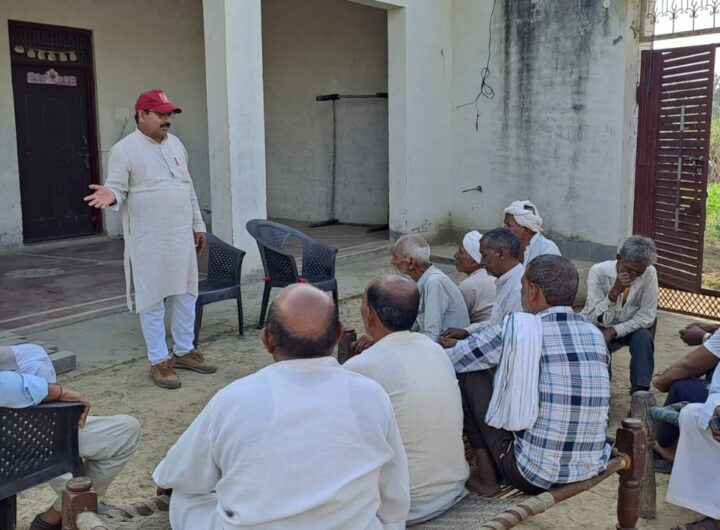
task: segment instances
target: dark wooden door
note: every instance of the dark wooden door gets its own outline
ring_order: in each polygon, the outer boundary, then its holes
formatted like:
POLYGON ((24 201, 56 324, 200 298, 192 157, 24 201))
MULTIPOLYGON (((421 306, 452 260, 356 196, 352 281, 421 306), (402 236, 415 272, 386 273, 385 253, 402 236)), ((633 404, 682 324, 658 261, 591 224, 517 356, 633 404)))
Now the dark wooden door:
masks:
POLYGON ((12 68, 24 238, 25 242, 48 240, 99 233, 100 225, 99 215, 81 199, 87 194, 89 184, 93 182, 94 153, 91 147, 94 143, 90 136, 89 87, 88 73, 85 69, 53 65, 22 65, 14 64, 12 68))
POLYGON ((697 293, 701 291, 709 146, 714 74, 715 45, 702 46, 643 52, 638 96, 639 110, 634 219, 634 232, 654 238, 658 251, 658 278, 661 286, 697 293))

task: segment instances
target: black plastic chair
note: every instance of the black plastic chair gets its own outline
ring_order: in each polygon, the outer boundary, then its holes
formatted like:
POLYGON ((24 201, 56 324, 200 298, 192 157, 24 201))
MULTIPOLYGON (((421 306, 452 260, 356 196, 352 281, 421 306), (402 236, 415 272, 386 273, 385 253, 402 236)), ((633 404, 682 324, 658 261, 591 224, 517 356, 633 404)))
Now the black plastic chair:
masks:
POLYGON ((197 347, 203 314, 203 305, 229 299, 236 299, 238 316, 239 335, 244 336, 244 323, 241 292, 241 267, 246 252, 231 246, 212 234, 207 233, 208 255, 208 268, 207 279, 200 281, 198 287, 198 297, 196 303, 196 312, 194 328, 194 346, 197 347))
POLYGON ((331 291, 335 305, 336 315, 338 310, 338 293, 335 275, 335 264, 338 248, 322 243, 291 227, 272 221, 256 219, 247 222, 246 227, 248 231, 257 241, 265 273, 265 282, 258 329, 263 327, 271 289, 275 287, 281 288, 299 282, 309 283, 324 291, 331 291), (294 255, 285 251, 285 242, 290 237, 296 238, 302 243, 302 270, 299 275, 294 255))
POLYGON ((21 409, 0 408, 0 528, 13 530, 17 525, 16 494, 45 482, 70 471, 76 476, 83 476, 83 467, 78 450, 78 421, 84 407, 81 403, 54 402, 21 409))

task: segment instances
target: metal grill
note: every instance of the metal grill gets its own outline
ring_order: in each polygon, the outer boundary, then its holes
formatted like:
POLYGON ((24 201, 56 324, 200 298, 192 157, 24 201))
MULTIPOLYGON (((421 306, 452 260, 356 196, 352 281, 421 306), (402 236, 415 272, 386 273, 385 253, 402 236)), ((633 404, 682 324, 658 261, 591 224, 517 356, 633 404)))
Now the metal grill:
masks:
POLYGON ((659 292, 659 300, 658 307, 665 310, 709 319, 720 320, 720 297, 710 294, 694 293, 678 290, 666 288, 661 288, 659 292))
POLYGON ((12 57, 45 61, 70 62, 74 64, 87 65, 91 64, 91 39, 90 32, 82 30, 50 31, 41 26, 11 21, 9 27, 10 48, 12 57))

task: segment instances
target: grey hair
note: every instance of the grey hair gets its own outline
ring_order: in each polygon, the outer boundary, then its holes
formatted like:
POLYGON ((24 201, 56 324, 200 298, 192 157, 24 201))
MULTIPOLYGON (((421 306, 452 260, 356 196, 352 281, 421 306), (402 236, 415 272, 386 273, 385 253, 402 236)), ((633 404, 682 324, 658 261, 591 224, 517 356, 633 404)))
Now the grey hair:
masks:
POLYGON ((546 302, 551 306, 572 306, 578 289, 579 277, 577 269, 573 262, 563 256, 545 254, 536 257, 526 265, 526 278, 529 283, 537 285, 542 291, 546 302))
POLYGON ((655 264, 657 257, 657 252, 655 243, 652 239, 638 235, 633 235, 625 240, 618 253, 621 261, 627 261, 646 264, 647 266, 655 264))
POLYGON ((520 254, 520 241, 516 234, 506 228, 496 228, 484 234, 481 241, 486 243, 487 248, 496 252, 500 249, 502 249, 514 259, 518 261, 520 254))
POLYGON ((419 265, 430 265, 430 260, 431 248, 427 241, 422 236, 415 234, 408 234, 399 238, 393 246, 393 248, 399 250, 402 256, 409 258, 414 258, 419 265))

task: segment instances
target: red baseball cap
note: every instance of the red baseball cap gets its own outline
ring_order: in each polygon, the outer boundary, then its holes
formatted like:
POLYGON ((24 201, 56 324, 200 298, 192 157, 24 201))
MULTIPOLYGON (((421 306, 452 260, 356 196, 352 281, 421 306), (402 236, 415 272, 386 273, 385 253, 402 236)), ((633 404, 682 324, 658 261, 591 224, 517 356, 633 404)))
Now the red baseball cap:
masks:
POLYGON ((142 93, 138 97, 135 106, 135 110, 154 111, 164 113, 172 112, 181 114, 182 110, 173 104, 162 89, 153 89, 142 93))

